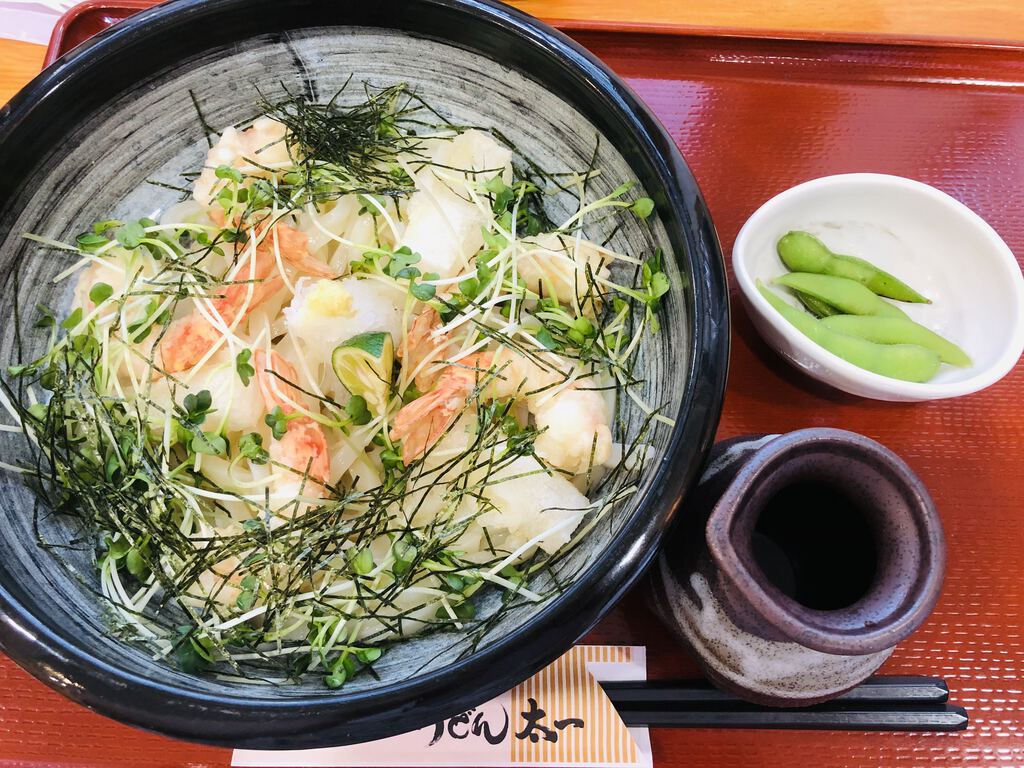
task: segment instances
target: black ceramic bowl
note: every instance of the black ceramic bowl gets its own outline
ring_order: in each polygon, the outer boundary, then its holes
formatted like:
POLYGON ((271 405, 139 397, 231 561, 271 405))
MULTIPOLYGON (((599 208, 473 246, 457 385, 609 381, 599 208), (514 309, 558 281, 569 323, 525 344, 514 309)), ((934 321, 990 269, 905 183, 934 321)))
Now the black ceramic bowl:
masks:
MULTIPOLYGON (((648 401, 663 405, 677 426, 658 430, 651 441, 656 456, 634 496, 592 532, 561 566, 572 584, 555 599, 505 614, 471 654, 449 632, 416 638, 389 651, 376 666, 380 681, 362 675, 334 693, 317 681, 295 686, 255 686, 190 676, 113 637, 93 590, 97 579, 90 556, 69 554, 67 567, 37 545, 36 532, 53 541, 71 535, 45 513, 33 522, 33 495, 15 474, 0 475, 4 536, 0 537, 0 640, 4 650, 33 674, 69 697, 119 720, 182 738, 225 745, 271 748, 323 746, 379 738, 429 724, 497 695, 552 661, 597 622, 642 573, 708 450, 719 416, 727 363, 728 307, 720 248, 699 189, 668 135, 632 92, 600 62, 562 35, 514 9, 484 0, 378 0, 360 3, 325 0, 174 0, 122 23, 41 73, 0 114, 0 311, 9 329, 17 312, 25 322, 38 302, 67 307, 70 288, 51 280, 69 262, 20 238, 24 230, 67 240, 107 214, 151 215, 175 201, 175 193, 146 183, 147 179, 174 181, 181 171, 201 165, 205 144, 188 92, 192 92, 215 127, 253 116, 257 87, 271 96, 288 90, 330 96, 348 76, 380 85, 405 81, 457 122, 497 126, 529 154, 553 168, 586 168, 600 134, 598 164, 605 172, 591 187, 595 196, 633 178, 658 205, 649 223, 633 221, 613 236, 613 247, 636 254, 664 247, 673 289, 666 298, 662 331, 645 342, 639 362, 648 401)), ((30 335, 21 350, 10 332, 0 342, 0 365, 31 357, 45 341, 30 335)), ((25 450, 12 443, 4 460, 15 463, 25 450)), ((477 610, 494 610, 495 597, 477 610)), ((633 429, 642 416, 630 411, 633 429)))

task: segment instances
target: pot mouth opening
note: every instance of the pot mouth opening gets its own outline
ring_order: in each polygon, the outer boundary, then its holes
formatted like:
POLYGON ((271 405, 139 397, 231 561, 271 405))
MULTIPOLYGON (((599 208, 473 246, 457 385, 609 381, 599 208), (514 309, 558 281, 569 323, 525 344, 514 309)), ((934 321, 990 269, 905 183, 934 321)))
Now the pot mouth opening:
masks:
POLYGON ((920 626, 937 599, 945 559, 941 526, 925 487, 904 462, 884 447, 860 435, 836 430, 812 429, 784 435, 763 448, 741 470, 716 507, 708 527, 708 544, 733 596, 784 638, 827 653, 866 654, 892 647, 920 626))
POLYGON ((845 489, 822 478, 796 476, 768 496, 754 517, 750 530, 743 533, 748 539, 740 544, 765 583, 806 609, 825 613, 849 609, 870 596, 871 591, 877 588, 881 568, 877 521, 872 518, 872 510, 845 489))

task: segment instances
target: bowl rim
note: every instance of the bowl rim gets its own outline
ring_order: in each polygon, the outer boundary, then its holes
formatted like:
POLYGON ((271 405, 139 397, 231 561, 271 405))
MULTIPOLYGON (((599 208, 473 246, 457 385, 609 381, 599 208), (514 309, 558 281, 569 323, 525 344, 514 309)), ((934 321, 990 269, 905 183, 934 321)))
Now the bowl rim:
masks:
MULTIPOLYGON (((766 201, 744 223, 735 240, 732 253, 733 271, 748 306, 775 329, 801 355, 818 363, 826 375, 816 377, 834 387, 862 396, 867 389, 890 394, 904 400, 925 400, 957 397, 979 391, 997 382, 1011 371, 1024 352, 1024 276, 1012 251, 991 225, 966 205, 942 190, 921 181, 891 174, 860 172, 830 175, 808 180, 785 190, 766 201), (861 368, 819 346, 782 318, 759 292, 744 257, 754 233, 769 222, 777 206, 829 187, 858 186, 870 187, 884 186, 902 188, 945 207, 950 213, 963 219, 983 236, 990 246, 988 256, 1006 273, 1005 277, 1010 284, 1018 323, 1007 335, 1001 353, 994 362, 962 380, 951 382, 909 382, 890 378, 861 368), (845 382, 853 382, 854 390, 845 382)), ((788 355, 775 349, 788 359, 788 355)))
MULTIPOLYGON (((409 680, 347 694, 344 690, 276 699, 261 699, 234 693, 210 694, 152 680, 138 672, 97 659, 73 637, 57 632, 15 599, 6 586, 0 583, 0 646, 30 673, 72 699, 121 721, 176 737, 224 746, 260 748, 305 748, 366 741, 422 727, 486 701, 549 664, 594 625, 643 574, 678 507, 707 458, 719 420, 727 374, 729 346, 728 298, 722 250, 697 183, 664 128, 630 88, 599 60, 569 38, 527 14, 492 0, 405 0, 423 12, 453 12, 471 17, 476 24, 497 25, 502 33, 529 48, 556 71, 579 79, 629 127, 642 154, 639 159, 662 189, 648 190, 655 198, 674 247, 674 257, 686 280, 687 346, 687 382, 672 433, 649 488, 635 501, 637 510, 574 583, 512 632, 465 658, 409 680), (473 679, 469 687, 452 684, 473 679)), ((183 23, 194 24, 226 13, 252 12, 253 0, 172 0, 118 24, 66 55, 30 82, 0 112, 0 158, 14 156, 14 144, 70 97, 75 87, 111 64, 127 46, 156 41, 183 23)), ((337 6, 337 26, 354 26, 349 9, 337 6)), ((441 41, 482 53, 458 37, 441 41)), ((46 156, 37 141, 28 151, 36 161, 46 156)), ((15 189, 13 181, 0 185, 0 200, 15 189)), ((548 79, 523 71, 524 75, 542 83, 548 79)), ((309 0, 305 5, 326 4, 327 0, 309 0)), ((379 5, 392 6, 400 0, 387 0, 379 5)))

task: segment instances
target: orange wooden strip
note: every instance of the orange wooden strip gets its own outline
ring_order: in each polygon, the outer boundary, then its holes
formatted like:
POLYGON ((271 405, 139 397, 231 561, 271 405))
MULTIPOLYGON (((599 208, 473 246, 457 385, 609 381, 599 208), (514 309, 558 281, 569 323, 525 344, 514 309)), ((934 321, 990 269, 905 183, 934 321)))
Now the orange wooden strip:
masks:
POLYGON ((12 96, 41 69, 46 47, 38 45, 12 40, 0 40, 0 104, 6 103, 12 96))
POLYGON ((1018 0, 802 0, 644 0, 626 3, 616 0, 513 0, 513 4, 541 18, 586 21, 674 25, 693 27, 771 30, 775 31, 861 33, 901 36, 931 36, 973 39, 1024 40, 1024 4, 1018 0))

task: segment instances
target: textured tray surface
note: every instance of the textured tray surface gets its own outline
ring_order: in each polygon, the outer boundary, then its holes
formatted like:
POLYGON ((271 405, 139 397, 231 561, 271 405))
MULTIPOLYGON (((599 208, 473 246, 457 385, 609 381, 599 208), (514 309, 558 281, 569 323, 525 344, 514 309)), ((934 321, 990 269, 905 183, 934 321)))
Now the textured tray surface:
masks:
MULTIPOLYGON (((836 172, 878 171, 915 177, 949 192, 985 217, 1016 252, 1024 255, 1024 58, 1020 49, 773 41, 723 37, 574 31, 574 36, 626 77, 667 126, 702 184, 727 254, 742 222, 765 200, 797 182, 836 172)), ((656 766, 685 765, 731 768, 801 764, 813 766, 1024 765, 1024 560, 1024 411, 1024 373, 1021 366, 990 390, 959 400, 903 405, 860 400, 821 388, 789 367, 761 343, 741 308, 734 288, 732 372, 719 437, 820 426, 852 429, 878 440, 903 456, 928 484, 946 526, 950 557, 943 597, 927 625, 897 650, 883 673, 940 675, 948 679, 952 701, 968 707, 972 726, 961 734, 886 734, 655 730, 652 735, 656 766)), ((0 761, 79 765, 228 765, 229 752, 174 742, 123 727, 68 703, 5 660, 0 661, 0 761)), ((690 677, 696 670, 644 607, 642 589, 629 596, 587 639, 591 641, 647 644, 651 676, 690 677)))

